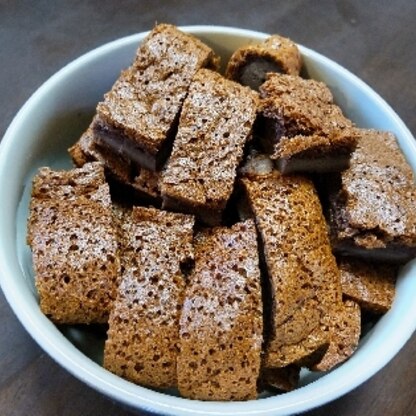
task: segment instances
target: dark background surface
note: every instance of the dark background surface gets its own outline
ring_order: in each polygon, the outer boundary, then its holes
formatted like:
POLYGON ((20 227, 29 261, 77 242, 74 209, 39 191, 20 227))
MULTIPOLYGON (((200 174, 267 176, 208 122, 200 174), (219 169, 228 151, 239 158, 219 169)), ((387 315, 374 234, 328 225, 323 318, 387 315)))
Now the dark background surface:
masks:
MULTIPOLYGON (((2 137, 15 114, 29 97, 47 78, 76 57, 102 44, 123 36, 151 29, 155 22, 166 22, 179 25, 212 24, 239 27, 284 35, 331 58, 355 73, 379 93, 395 110, 414 134, 416 130, 416 42, 414 23, 416 19, 416 2, 408 0, 334 1, 229 1, 114 1, 107 0, 97 1, 0 1, 0 137, 2 137)), ((132 414, 80 382, 52 361, 30 338, 13 314, 4 297, 0 291, 0 415, 54 415, 115 415, 126 416, 132 414)), ((310 416, 327 415, 350 416, 356 415, 377 416, 381 415, 416 416, 416 337, 415 334, 397 357, 375 376, 351 393, 323 407, 305 414, 310 416)))

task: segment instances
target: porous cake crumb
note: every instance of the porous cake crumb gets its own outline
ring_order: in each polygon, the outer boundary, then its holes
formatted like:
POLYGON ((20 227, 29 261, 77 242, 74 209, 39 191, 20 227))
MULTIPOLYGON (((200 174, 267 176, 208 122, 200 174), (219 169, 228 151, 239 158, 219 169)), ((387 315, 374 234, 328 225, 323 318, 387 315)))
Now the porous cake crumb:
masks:
POLYGON ((270 315, 265 317, 270 322, 270 332, 266 345, 264 364, 266 368, 285 367, 293 363, 306 365, 328 346, 330 335, 328 331, 328 322, 331 318, 335 307, 341 303, 341 290, 339 272, 330 247, 326 226, 319 200, 311 180, 298 176, 283 176, 276 171, 266 175, 241 178, 248 202, 254 215, 259 233, 270 283, 271 308, 270 315))
POLYGON ((32 250, 35 275, 35 283, 39 294, 41 310, 54 322, 67 324, 84 323, 106 323, 114 299, 120 270, 116 232, 114 228, 109 187, 105 181, 103 166, 98 163, 88 163, 83 168, 66 171, 54 171, 48 168, 41 168, 33 181, 32 197, 30 205, 30 215, 28 225, 28 242, 32 250))
POLYGON ((361 311, 358 304, 351 300, 346 300, 333 314, 329 321, 330 343, 328 349, 318 363, 312 366, 312 369, 316 371, 327 371, 349 358, 355 351, 358 346, 361 332, 361 311))
POLYGON ((133 179, 131 183, 132 188, 141 193, 154 199, 154 201, 160 205, 161 201, 161 192, 160 188, 161 182, 161 172, 157 172, 146 169, 136 165, 136 168, 133 172, 133 179))
POLYGON ((357 135, 353 123, 343 115, 340 108, 334 104, 332 95, 328 87, 324 83, 310 79, 304 79, 298 76, 272 73, 268 74, 266 82, 260 87, 260 117, 257 124, 256 133, 259 137, 265 151, 271 154, 271 158, 276 160, 279 170, 284 173, 297 172, 326 172, 341 171, 347 167, 350 155, 355 147, 357 135))
POLYGON ((178 371, 179 391, 183 397, 201 400, 245 400, 257 398, 257 381, 260 369, 260 357, 262 345, 262 307, 260 277, 255 226, 252 219, 235 225, 230 228, 220 227, 204 230, 197 235, 195 242, 195 267, 190 277, 180 321, 180 352, 178 360, 178 371))
POLYGON ((351 258, 344 258, 339 261, 339 267, 341 275, 342 293, 347 297, 353 300, 360 305, 361 309, 375 313, 386 313, 391 307, 395 294, 395 286, 397 275, 397 267, 387 264, 375 264, 351 258))
POLYGON ((194 36, 182 32, 172 25, 161 24, 156 26, 142 42, 132 65, 122 73, 111 89, 97 107, 97 115, 94 125, 94 130, 101 145, 106 146, 115 152, 149 170, 160 170, 168 156, 176 130, 180 110, 194 75, 202 67, 218 68, 219 59, 210 48, 194 36))
POLYGON ((222 213, 232 192, 238 165, 242 159, 244 146, 249 137, 256 114, 257 94, 248 88, 226 79, 213 71, 202 69, 195 76, 182 110, 179 126, 172 153, 162 176, 161 189, 164 208, 195 214, 201 221, 209 225, 216 225, 220 222, 222 213))
POLYGON ((132 212, 118 208, 118 218, 121 223, 122 265, 123 270, 121 282, 117 292, 117 297, 109 319, 108 339, 105 344, 104 359, 104 367, 116 374, 141 385, 157 388, 175 387, 177 383, 177 368, 179 317, 184 297, 185 279, 180 267, 193 258, 193 249, 192 245, 194 218, 186 215, 172 213, 151 208, 133 207, 132 212))
POLYGON ((295 75, 299 75, 302 65, 302 59, 297 45, 289 39, 278 35, 271 35, 263 43, 245 45, 236 50, 231 57, 227 65, 225 76, 242 84, 258 90, 259 86, 265 82, 267 73, 274 72, 295 75))
POLYGON ((341 174, 341 186, 331 197, 330 209, 331 231, 332 242, 335 250, 341 255, 346 255, 384 262, 405 263, 416 255, 416 191, 415 178, 392 133, 373 130, 359 129, 360 135, 357 148, 352 155, 350 168, 341 174))

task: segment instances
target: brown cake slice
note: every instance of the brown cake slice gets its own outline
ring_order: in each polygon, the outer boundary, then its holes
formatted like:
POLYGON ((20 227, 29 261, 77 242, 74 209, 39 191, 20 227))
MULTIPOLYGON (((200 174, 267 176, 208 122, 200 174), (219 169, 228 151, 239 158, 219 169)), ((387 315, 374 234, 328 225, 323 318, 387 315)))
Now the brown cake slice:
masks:
POLYGON ((311 367, 316 371, 325 371, 329 370, 343 362, 351 356, 357 349, 361 333, 361 311, 358 304, 351 300, 346 300, 341 306, 336 309, 329 321, 330 343, 328 348, 322 358, 311 367))
POLYGON ((382 262, 404 263, 416 256, 416 189, 415 180, 412 170, 400 150, 393 134, 374 130, 367 130, 361 129, 357 148, 352 155, 350 168, 341 174, 341 188, 330 197, 330 214, 332 243, 336 252, 342 255, 349 255, 382 262))
POLYGON ((182 32, 172 25, 161 24, 156 26, 142 42, 131 67, 121 73, 119 78, 97 107, 97 115, 94 125, 94 130, 101 145, 143 167, 152 170, 160 170, 168 157, 175 134, 181 106, 195 73, 202 67, 217 68, 219 60, 210 48, 193 36, 182 32))
POLYGON ((352 122, 344 117, 339 107, 334 104, 332 94, 326 85, 319 81, 288 75, 274 73, 268 74, 266 82, 260 87, 260 115, 257 125, 256 133, 259 137, 265 151, 271 154, 271 158, 275 160, 280 171, 284 173, 299 172, 329 172, 340 171, 348 167, 349 157, 355 146, 357 134, 352 122))
POLYGON ((111 202, 108 185, 105 181, 103 167, 98 163, 90 163, 81 168, 68 171, 54 171, 48 168, 42 168, 34 178, 28 226, 28 242, 32 250, 35 275, 35 283, 39 294, 41 310, 55 322, 68 324, 83 323, 106 323, 115 296, 120 269, 118 256, 117 235, 113 225, 111 202))
POLYGON ((280 392, 288 392, 293 390, 298 387, 300 372, 300 367, 295 365, 290 365, 286 367, 276 368, 264 368, 261 370, 260 383, 264 388, 270 388, 276 390, 280 392))
POLYGON ((269 174, 246 177, 241 180, 246 193, 248 203, 255 217, 269 280, 269 288, 271 307, 266 317, 269 328, 268 339, 266 345, 264 364, 265 368, 285 367, 291 364, 309 365, 318 359, 329 345, 331 337, 329 325, 335 311, 341 304, 341 290, 339 272, 329 244, 326 226, 319 200, 311 180, 298 176, 283 176, 276 171, 269 174))
POLYGON ((257 380, 259 376, 263 326, 262 319, 262 301, 255 226, 252 219, 235 225, 230 228, 220 227, 205 230, 198 234, 195 241, 195 267, 190 277, 180 321, 180 352, 178 360, 178 373, 179 391, 183 397, 200 400, 242 400, 255 399, 257 395, 257 380))
POLYGON ((397 275, 397 267, 387 264, 376 264, 362 261, 351 258, 344 258, 339 261, 339 266, 341 277, 342 290, 344 295, 359 304, 362 309, 368 311, 376 313, 385 313, 390 309, 394 299, 395 293, 395 286, 397 275))
POLYGON ((266 74, 272 72, 283 73, 293 75, 299 75, 302 65, 302 59, 297 45, 289 39, 278 35, 272 35, 263 42, 256 44, 250 44, 237 49, 233 54, 228 62, 225 74, 227 78, 234 80, 255 90, 257 90, 266 79, 266 74))
POLYGON ((202 69, 195 76, 182 110, 179 126, 172 153, 162 176, 161 189, 164 208, 195 214, 203 222, 213 226, 220 222, 222 213, 233 190, 237 167, 242 158, 244 145, 249 137, 256 114, 257 94, 248 88, 229 80, 210 70, 202 69))
POLYGON ((162 211, 152 208, 134 207, 132 212, 119 208, 117 217, 121 223, 121 246, 123 273, 109 321, 108 339, 105 344, 104 357, 104 367, 116 374, 140 385, 158 388, 173 387, 177 385, 177 363, 179 332, 179 317, 183 301, 185 281, 181 268, 193 257, 193 249, 192 245, 194 217, 162 211))
POLYGON ((86 162, 98 161, 104 164, 107 176, 118 184, 127 185, 127 187, 136 192, 138 196, 151 199, 157 203, 161 199, 159 183, 160 179, 160 173, 148 170, 137 165, 119 155, 114 153, 108 148, 97 145, 92 127, 94 120, 77 142, 71 147, 68 150, 75 165, 79 167, 83 166, 86 162))

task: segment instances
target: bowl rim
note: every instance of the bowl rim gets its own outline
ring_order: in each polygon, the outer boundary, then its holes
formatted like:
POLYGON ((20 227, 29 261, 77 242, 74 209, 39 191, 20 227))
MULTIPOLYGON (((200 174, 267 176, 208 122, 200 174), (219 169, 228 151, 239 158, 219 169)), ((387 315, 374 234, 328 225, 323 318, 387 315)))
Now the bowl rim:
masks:
MULTIPOLYGON (((83 354, 60 333, 57 329, 41 312, 33 313, 34 302, 27 302, 14 278, 5 253, 1 246, 6 243, 0 234, 0 285, 10 306, 21 323, 36 342, 58 363, 77 378, 109 397, 129 406, 163 414, 186 415, 282 415, 308 410, 333 400, 353 389, 371 377, 393 358, 407 341, 416 329, 416 303, 400 323, 395 341, 383 350, 383 355, 374 355, 366 364, 366 372, 359 371, 362 363, 353 357, 342 365, 343 371, 347 371, 348 377, 338 378, 338 367, 320 379, 318 383, 313 382, 294 391, 277 396, 245 402, 205 402, 175 397, 136 385, 109 372, 83 354), (293 400, 302 390, 302 399, 293 400)), ((0 178, 4 178, 7 173, 7 160, 11 157, 15 133, 24 122, 25 118, 44 96, 76 68, 93 63, 98 57, 110 54, 120 48, 140 42, 150 31, 146 31, 117 39, 85 53, 69 63, 53 75, 40 86, 26 102, 13 119, 0 144, 0 178)), ((403 122, 390 106, 372 89, 366 83, 337 63, 315 51, 300 45, 301 55, 321 62, 335 71, 341 71, 344 77, 357 86, 378 103, 381 108, 389 113, 412 151, 416 154, 416 143, 410 132, 403 122)), ((252 37, 257 40, 266 38, 269 34, 256 31, 232 27, 208 25, 178 26, 183 31, 199 36, 206 34, 234 35, 252 37)), ((3 190, 0 186, 0 200, 4 201, 3 190)), ((0 217, 3 217, 4 210, 0 205, 0 217)))

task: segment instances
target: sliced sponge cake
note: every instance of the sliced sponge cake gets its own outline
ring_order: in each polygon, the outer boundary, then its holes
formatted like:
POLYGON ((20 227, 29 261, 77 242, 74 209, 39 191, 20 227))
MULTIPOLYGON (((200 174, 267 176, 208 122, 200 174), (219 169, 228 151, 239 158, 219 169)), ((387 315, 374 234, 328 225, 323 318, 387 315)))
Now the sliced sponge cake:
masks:
POLYGON ((35 283, 39 293, 41 310, 56 323, 102 323, 107 321, 110 309, 115 296, 120 267, 118 257, 118 248, 116 232, 114 228, 109 188, 105 181, 103 167, 98 163, 90 163, 81 168, 68 171, 54 171, 48 168, 42 168, 34 178, 28 228, 28 242, 32 249, 35 274, 35 283))
POLYGON ((249 205, 254 214, 263 247, 266 266, 270 281, 271 311, 267 318, 270 323, 269 339, 266 346, 265 363, 266 368, 283 367, 295 363, 310 364, 310 360, 319 352, 323 352, 328 347, 330 340, 328 325, 335 307, 341 305, 341 290, 339 272, 330 247, 325 223, 318 197, 311 181, 300 176, 284 176, 274 171, 266 175, 247 177, 242 179, 249 205))
POLYGON ((218 225, 221 220, 221 215, 232 193, 238 165, 242 159, 244 146, 250 135, 256 114, 257 96, 255 92, 223 77, 219 74, 203 68, 195 76, 181 113, 178 132, 169 161, 162 176, 161 189, 164 208, 196 214, 200 220, 209 225, 218 225))
POLYGON ((335 250, 338 254, 362 258, 366 260, 403 264, 413 258, 416 254, 416 191, 415 178, 411 168, 401 151, 392 133, 369 129, 360 129, 357 148, 352 154, 350 167, 341 174, 341 186, 330 196, 330 213, 332 242, 335 250))
POLYGON ((195 268, 190 277, 180 322, 180 352, 178 362, 178 385, 181 395, 188 398, 203 400, 244 400, 257 398, 257 381, 260 369, 260 356, 262 344, 262 305, 256 231, 252 220, 236 224, 231 228, 219 227, 203 231, 197 235, 195 247, 195 268))
POLYGON ((160 388, 174 387, 177 383, 176 365, 178 349, 179 317, 182 306, 185 284, 181 266, 193 258, 192 242, 194 219, 190 216, 162 211, 152 208, 134 207, 132 212, 122 210, 118 215, 121 225, 121 238, 123 275, 114 306, 110 316, 108 338, 105 345, 104 366, 111 371, 129 380, 145 386, 160 388))
POLYGON ((192 35, 183 32, 171 25, 158 24, 142 42, 132 65, 122 73, 111 89, 97 107, 97 116, 93 125, 99 145, 107 147, 117 154, 127 158, 145 168, 157 170, 163 165, 169 153, 176 130, 181 106, 195 73, 202 67, 217 67, 218 59, 211 48, 192 35))

